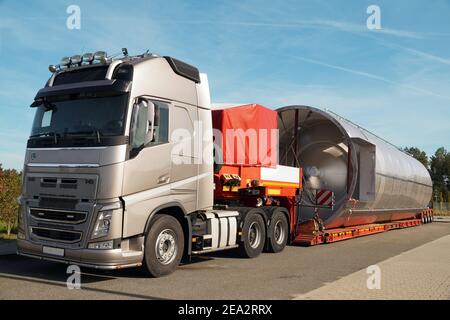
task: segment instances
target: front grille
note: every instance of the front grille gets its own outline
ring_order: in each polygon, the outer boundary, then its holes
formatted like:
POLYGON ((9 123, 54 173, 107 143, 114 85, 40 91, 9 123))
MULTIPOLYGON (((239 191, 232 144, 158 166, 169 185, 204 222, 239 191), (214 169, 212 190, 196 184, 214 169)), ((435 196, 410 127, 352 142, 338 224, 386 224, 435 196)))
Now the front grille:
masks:
POLYGON ((73 211, 69 211, 54 209, 30 208, 30 215, 34 217, 35 219, 40 220, 58 222, 62 222, 74 224, 80 223, 85 221, 87 216, 87 212, 73 211))
POLYGON ((53 229, 36 227, 32 227, 31 230, 32 234, 36 235, 36 236, 44 239, 55 240, 65 242, 71 242, 69 243, 77 242, 81 240, 82 233, 80 232, 72 231, 68 231, 53 229))

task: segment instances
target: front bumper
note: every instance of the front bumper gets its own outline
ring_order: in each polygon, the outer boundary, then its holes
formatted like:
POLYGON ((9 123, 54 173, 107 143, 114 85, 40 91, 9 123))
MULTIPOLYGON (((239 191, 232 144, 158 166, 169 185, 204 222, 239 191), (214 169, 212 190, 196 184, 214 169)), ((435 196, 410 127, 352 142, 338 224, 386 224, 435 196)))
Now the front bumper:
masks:
POLYGON ((17 254, 24 256, 45 260, 77 265, 91 268, 107 270, 141 266, 143 259, 143 251, 128 250, 124 250, 120 248, 107 250, 87 249, 70 249, 64 248, 64 256, 62 257, 45 254, 43 252, 43 245, 26 240, 21 240, 17 239, 17 254))

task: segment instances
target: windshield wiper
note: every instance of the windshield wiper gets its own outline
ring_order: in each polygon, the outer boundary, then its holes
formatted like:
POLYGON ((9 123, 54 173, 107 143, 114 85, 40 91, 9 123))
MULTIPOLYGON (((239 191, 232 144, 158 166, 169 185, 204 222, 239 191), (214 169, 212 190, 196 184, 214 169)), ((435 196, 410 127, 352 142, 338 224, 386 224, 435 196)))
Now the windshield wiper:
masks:
POLYGON ((53 131, 46 131, 48 132, 37 133, 39 134, 30 135, 30 138, 47 137, 54 137, 54 143, 57 144, 58 142, 58 137, 60 137, 60 134, 53 131))

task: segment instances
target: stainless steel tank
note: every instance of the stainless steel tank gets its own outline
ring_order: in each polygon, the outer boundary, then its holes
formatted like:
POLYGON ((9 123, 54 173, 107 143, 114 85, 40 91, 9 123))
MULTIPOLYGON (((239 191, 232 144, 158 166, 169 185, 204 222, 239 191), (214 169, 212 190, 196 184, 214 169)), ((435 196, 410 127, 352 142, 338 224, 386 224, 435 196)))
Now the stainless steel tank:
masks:
MULTIPOLYGON (((277 110, 278 114, 279 142, 279 164, 284 165, 303 167, 304 185, 303 203, 314 202, 314 189, 324 189, 333 191, 335 196, 335 206, 331 209, 320 208, 319 215, 324 220, 326 228, 334 228, 387 221, 413 218, 428 206, 432 193, 432 182, 427 169, 418 161, 386 141, 330 111, 306 106, 287 106, 277 110)), ((299 208, 301 220, 311 219, 314 213, 312 208, 304 206, 299 208)))

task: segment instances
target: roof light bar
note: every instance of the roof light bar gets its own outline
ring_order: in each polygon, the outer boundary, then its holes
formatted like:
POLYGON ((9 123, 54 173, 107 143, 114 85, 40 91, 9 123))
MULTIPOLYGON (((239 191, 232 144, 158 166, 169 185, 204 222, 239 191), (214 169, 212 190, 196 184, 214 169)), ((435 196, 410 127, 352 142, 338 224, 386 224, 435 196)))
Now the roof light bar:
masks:
MULTIPOLYGON (((99 62, 103 64, 107 64, 115 60, 115 55, 109 57, 105 51, 98 51, 94 53, 87 52, 81 55, 76 55, 69 57, 63 57, 59 65, 50 65, 49 70, 53 73, 64 68, 70 68, 78 66, 82 66, 84 64, 92 64, 96 62, 99 62)), ((127 48, 122 48, 122 53, 126 59, 129 57, 127 48)), ((148 55, 148 50, 145 54, 135 57, 143 57, 148 55)), ((155 56, 157 55, 151 54, 149 56, 155 56)), ((131 59, 134 57, 130 57, 131 59)))
POLYGON ((62 58, 60 65, 61 64, 63 66, 69 67, 67 66, 69 66, 71 62, 71 58, 69 57, 66 57, 62 58))
POLYGON ((82 56, 78 55, 75 55, 71 57, 71 64, 76 65, 81 65, 82 61, 82 56))
POLYGON ((83 62, 87 62, 91 65, 94 60, 94 54, 90 53, 86 53, 84 54, 83 54, 82 58, 83 62))
POLYGON ((101 60, 107 58, 107 53, 104 51, 98 51, 94 53, 94 60, 101 61, 103 61, 101 60))

